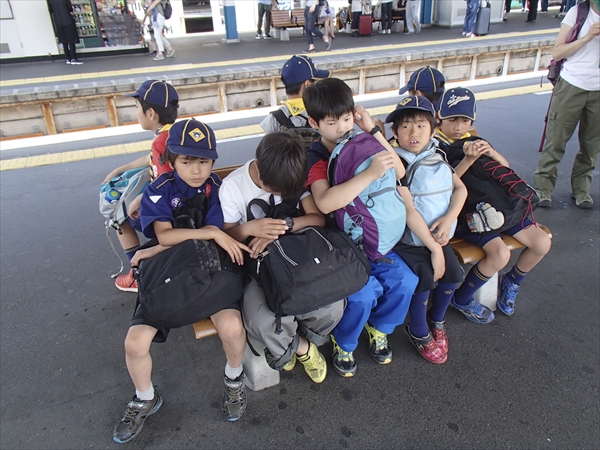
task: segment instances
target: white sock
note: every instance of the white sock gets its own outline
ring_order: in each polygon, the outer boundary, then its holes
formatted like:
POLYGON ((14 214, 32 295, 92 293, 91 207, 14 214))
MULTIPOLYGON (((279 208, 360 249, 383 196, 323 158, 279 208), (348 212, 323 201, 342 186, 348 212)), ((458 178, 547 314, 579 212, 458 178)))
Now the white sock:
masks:
POLYGON ((228 362, 225 367, 225 374, 230 380, 234 380, 240 376, 243 370, 243 367, 240 363, 240 366, 236 368, 232 368, 229 364, 229 362, 228 362))
POLYGON ((148 401, 153 399, 154 397, 154 393, 155 393, 153 384, 151 382, 150 388, 144 391, 140 391, 136 389, 136 396, 141 400, 148 401))

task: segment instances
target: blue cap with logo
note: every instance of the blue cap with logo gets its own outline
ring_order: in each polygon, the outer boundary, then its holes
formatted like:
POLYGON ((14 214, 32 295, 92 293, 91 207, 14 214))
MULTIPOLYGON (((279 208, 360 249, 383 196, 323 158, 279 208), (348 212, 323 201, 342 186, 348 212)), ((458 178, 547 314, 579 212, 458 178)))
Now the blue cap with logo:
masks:
POLYGON ((169 135, 166 142, 169 151, 175 154, 214 160, 218 159, 218 155, 216 149, 216 140, 214 132, 209 126, 195 119, 187 119, 174 123, 169 131, 169 135))
POLYGON ((326 70, 317 70, 311 58, 307 56, 297 56, 295 55, 287 61, 282 68, 281 75, 282 81, 285 86, 304 82, 313 79, 322 79, 330 77, 330 71, 326 70))
POLYGON ((470 89, 458 87, 446 91, 439 100, 438 105, 438 117, 443 120, 452 117, 465 117, 474 121, 476 117, 476 101, 474 93, 470 89))
POLYGON ((134 94, 126 94, 127 97, 135 97, 143 100, 153 105, 169 108, 179 108, 179 98, 177 92, 173 86, 165 81, 161 80, 147 80, 137 90, 134 94))
POLYGON ((427 112, 431 114, 435 117, 435 112, 434 108, 432 104, 427 98, 418 96, 407 96, 398 102, 396 109, 387 116, 384 123, 392 123, 400 112, 405 111, 410 109, 414 109, 423 111, 427 112))
POLYGON ((399 90, 400 95, 404 94, 410 90, 419 91, 426 93, 430 93, 443 92, 445 88, 445 78, 441 72, 429 66, 426 66, 414 72, 411 76, 407 85, 399 90))

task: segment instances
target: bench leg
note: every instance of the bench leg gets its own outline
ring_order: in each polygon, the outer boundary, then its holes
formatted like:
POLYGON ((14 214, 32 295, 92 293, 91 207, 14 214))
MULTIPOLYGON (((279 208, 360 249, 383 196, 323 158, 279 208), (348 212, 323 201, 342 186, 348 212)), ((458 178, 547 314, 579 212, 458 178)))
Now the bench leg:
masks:
POLYGON ((289 34, 289 30, 285 29, 281 29, 283 30, 280 30, 280 40, 285 41, 289 41, 290 39, 289 34))
POLYGON ((279 384, 280 380, 280 373, 268 366, 264 354, 264 344, 248 336, 248 340, 259 355, 255 355, 247 344, 243 360, 243 366, 246 377, 246 386, 253 391, 259 391, 279 384))
POLYGON ((496 303, 498 294, 498 275, 497 273, 476 292, 474 296, 476 301, 494 311, 497 309, 496 303))
POLYGON ((275 39, 279 39, 280 37, 280 29, 276 27, 272 27, 271 30, 272 30, 273 38, 275 39))

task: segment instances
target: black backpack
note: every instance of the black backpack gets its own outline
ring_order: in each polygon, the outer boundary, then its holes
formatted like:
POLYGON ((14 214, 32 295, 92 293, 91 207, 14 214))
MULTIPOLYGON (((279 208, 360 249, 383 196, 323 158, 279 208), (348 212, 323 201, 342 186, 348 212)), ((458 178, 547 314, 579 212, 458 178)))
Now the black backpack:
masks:
MULTIPOLYGON (((240 266, 232 262, 228 254, 212 240, 201 240, 191 239, 182 242, 146 260, 141 261, 138 272, 139 301, 145 317, 158 325, 168 328, 176 328, 194 323, 210 316, 231 305, 242 297, 244 281, 244 276, 240 266)), ((208 205, 208 197, 202 193, 195 196, 190 200, 184 199, 174 213, 177 228, 202 228, 208 205)))
MULTIPOLYGON (((338 230, 314 226, 302 229, 282 236, 271 244, 255 259, 246 256, 243 269, 262 286, 268 306, 276 315, 276 333, 281 333, 281 316, 303 314, 331 304, 357 292, 365 286, 370 274, 370 263, 367 257, 351 240, 346 234, 338 230)), ((257 204, 269 218, 297 217, 301 214, 296 207, 297 201, 286 201, 274 206, 272 195, 268 204, 265 200, 255 199, 247 207, 248 220, 255 220, 250 207, 257 204)))
POLYGON ((291 120, 280 108, 278 110, 271 112, 281 127, 288 133, 302 141, 305 148, 308 149, 313 143, 321 138, 321 136, 319 132, 308 124, 307 118, 305 126, 296 126, 291 120))
POLYGON ((170 1, 171 0, 167 0, 162 2, 161 3, 161 4, 163 8, 163 14, 166 20, 170 19, 172 15, 172 7, 170 1))
MULTIPOLYGON (((481 234, 500 233, 522 222, 530 215, 533 221, 533 212, 539 204, 539 199, 534 189, 521 178, 513 170, 482 154, 472 165, 461 178, 468 191, 468 196, 464 206, 458 218, 457 233, 464 234, 470 232, 481 234), (486 203, 503 215, 504 221, 501 226, 486 225, 486 203), (474 220, 481 220, 484 226, 483 230, 474 229, 474 220)), ((451 165, 455 168, 464 157, 463 146, 466 141, 472 141, 481 139, 475 135, 469 138, 463 139, 442 147, 451 165)))

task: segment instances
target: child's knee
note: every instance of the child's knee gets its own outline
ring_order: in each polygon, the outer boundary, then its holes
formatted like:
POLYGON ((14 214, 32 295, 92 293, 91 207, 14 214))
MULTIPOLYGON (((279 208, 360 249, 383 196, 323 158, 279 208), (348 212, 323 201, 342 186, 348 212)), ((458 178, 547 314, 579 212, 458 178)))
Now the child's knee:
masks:
POLYGON ((126 354, 131 357, 140 357, 150 352, 149 351, 152 340, 152 337, 147 337, 149 335, 137 332, 134 328, 130 328, 130 329, 125 339, 124 345, 126 354))
POLYGON ((213 320, 219 336, 222 341, 235 342, 242 340, 245 340, 246 335, 244 325, 239 311, 235 310, 224 310, 218 313, 223 316, 216 320, 213 320))
POLYGON ((550 251, 552 243, 551 239, 545 232, 542 234, 540 234, 540 237, 534 241, 534 243, 531 248, 538 254, 543 257, 550 251))
POLYGON ((511 252, 505 244, 496 246, 492 249, 486 249, 486 256, 485 258, 488 264, 494 267, 495 271, 501 270, 503 268, 507 265, 511 256, 511 252))

